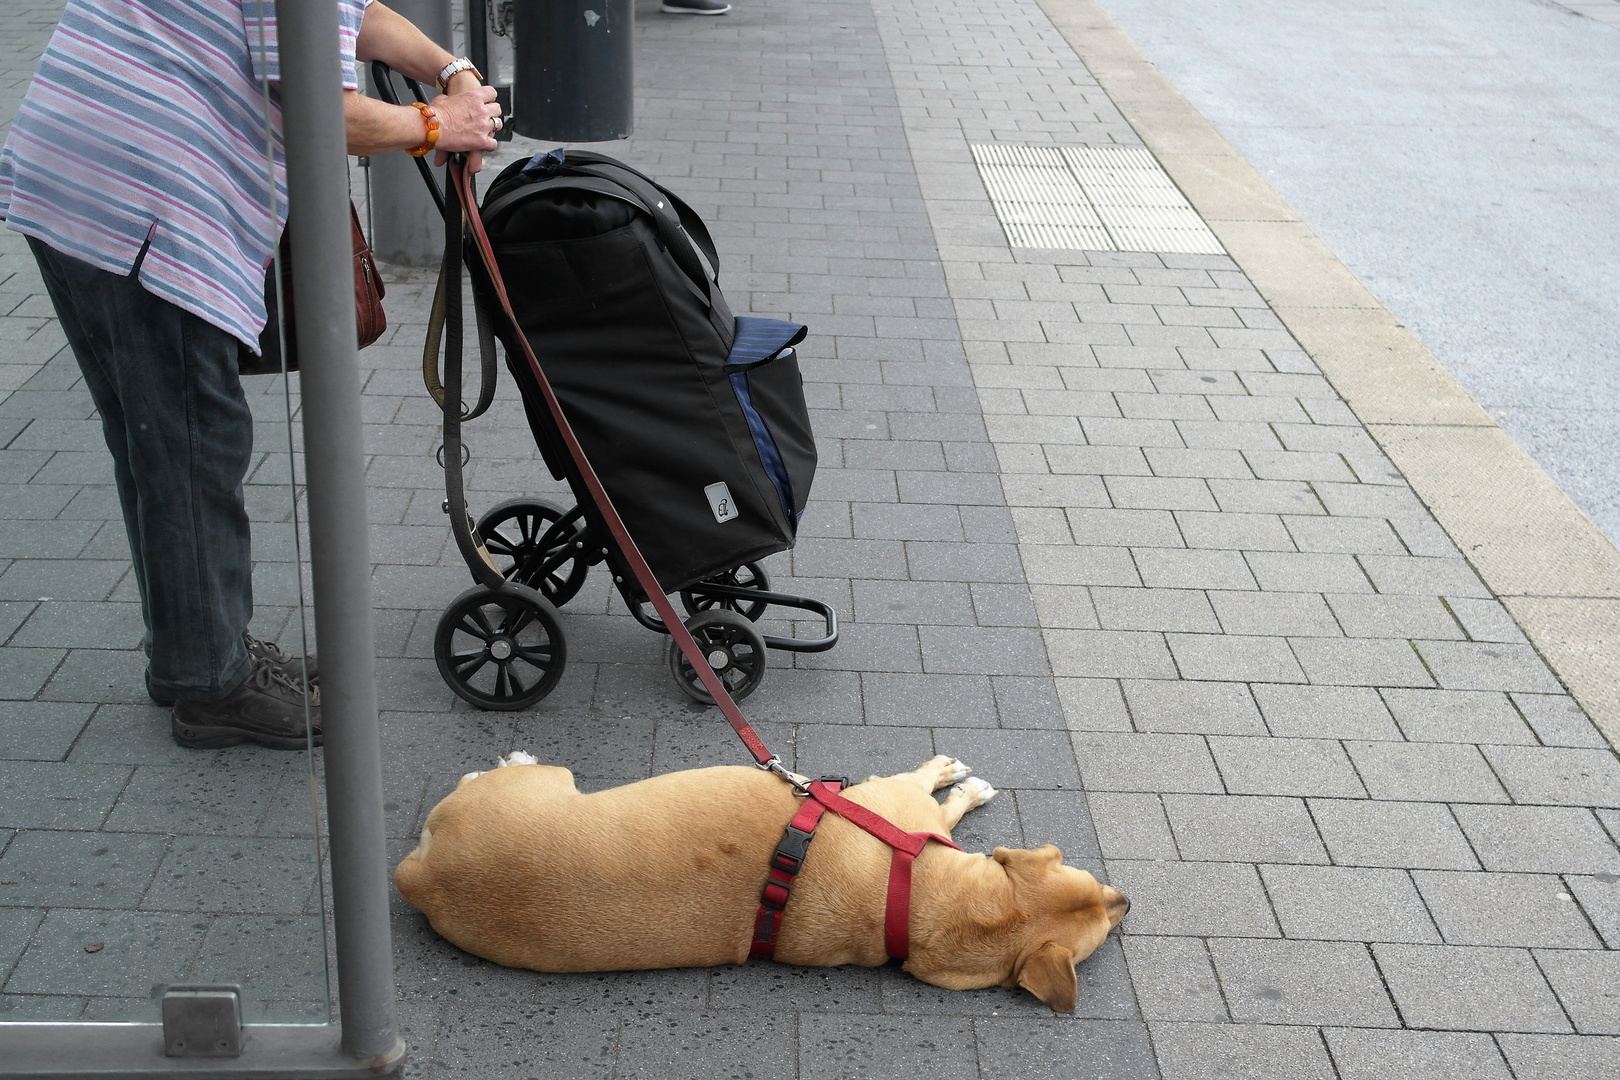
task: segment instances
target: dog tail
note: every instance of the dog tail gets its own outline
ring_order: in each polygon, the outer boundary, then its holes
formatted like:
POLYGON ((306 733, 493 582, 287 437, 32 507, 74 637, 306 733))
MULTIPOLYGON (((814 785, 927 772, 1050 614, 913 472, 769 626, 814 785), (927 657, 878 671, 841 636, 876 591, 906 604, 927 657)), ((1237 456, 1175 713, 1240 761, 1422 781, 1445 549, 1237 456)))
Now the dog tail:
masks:
POLYGON ((396 887, 405 899, 420 909, 419 898, 426 892, 432 873, 425 860, 432 839, 430 830, 424 827, 419 843, 399 864, 394 874, 396 887))

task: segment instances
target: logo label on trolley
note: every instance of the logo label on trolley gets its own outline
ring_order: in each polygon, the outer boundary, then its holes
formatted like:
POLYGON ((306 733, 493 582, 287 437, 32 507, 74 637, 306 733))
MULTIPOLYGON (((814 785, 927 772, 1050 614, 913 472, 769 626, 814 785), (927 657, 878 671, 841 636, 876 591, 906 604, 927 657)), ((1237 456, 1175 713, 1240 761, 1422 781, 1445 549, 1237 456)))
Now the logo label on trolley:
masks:
POLYGON ((719 482, 704 487, 704 492, 709 502, 716 521, 722 524, 741 516, 725 482, 719 482))

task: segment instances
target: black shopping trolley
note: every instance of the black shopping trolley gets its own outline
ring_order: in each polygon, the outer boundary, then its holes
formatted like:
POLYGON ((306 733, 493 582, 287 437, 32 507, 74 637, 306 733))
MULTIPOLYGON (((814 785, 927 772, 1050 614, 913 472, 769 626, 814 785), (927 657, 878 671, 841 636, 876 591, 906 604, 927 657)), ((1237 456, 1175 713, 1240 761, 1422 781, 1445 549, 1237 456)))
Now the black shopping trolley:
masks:
MULTIPOLYGON (((439 620, 433 648, 439 669, 453 692, 481 709, 528 708, 556 687, 566 664, 566 641, 557 610, 578 594, 592 565, 603 564, 633 618, 652 631, 669 633, 625 556, 628 543, 638 549, 665 594, 678 594, 704 658, 734 699, 751 694, 765 676, 767 649, 817 653, 837 644, 837 615, 822 601, 773 591, 761 559, 793 546, 815 471, 816 454, 795 348, 808 332, 800 323, 733 315, 718 285, 718 254, 702 220, 676 195, 634 169, 601 154, 556 150, 511 164, 490 185, 480 208, 420 170, 446 220, 445 252, 424 357, 424 376, 444 415, 442 459, 451 529, 476 584, 454 599, 439 620), (473 520, 465 505, 462 424, 480 416, 494 400, 496 339, 500 341, 544 463, 574 496, 569 508, 526 495, 501 502, 473 520), (628 533, 622 540, 608 524, 566 447, 523 346, 533 352, 579 446, 628 533), (480 391, 471 408, 454 391, 462 385, 462 263, 470 272, 481 359, 480 391), (755 625, 772 607, 810 613, 811 637, 766 635, 755 625), (501 298, 465 227, 476 213, 505 287, 501 298)), ((696 701, 713 702, 685 652, 670 641, 666 658, 679 688, 696 701)), ((376 63, 374 83, 392 101, 391 72, 376 63)))

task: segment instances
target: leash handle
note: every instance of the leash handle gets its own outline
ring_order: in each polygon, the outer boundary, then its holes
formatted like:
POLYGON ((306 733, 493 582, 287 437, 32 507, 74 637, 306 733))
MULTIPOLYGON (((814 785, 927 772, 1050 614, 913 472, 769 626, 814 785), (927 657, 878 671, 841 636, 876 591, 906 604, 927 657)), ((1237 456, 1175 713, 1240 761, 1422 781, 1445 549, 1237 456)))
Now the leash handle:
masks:
POLYGON ((639 583, 665 626, 715 702, 761 768, 787 774, 779 758, 772 754, 741 712, 677 613, 633 540, 579 442, 516 317, 473 195, 463 160, 453 157, 448 166, 449 174, 467 218, 478 253, 488 273, 501 307, 545 400, 552 419, 601 516, 639 583))

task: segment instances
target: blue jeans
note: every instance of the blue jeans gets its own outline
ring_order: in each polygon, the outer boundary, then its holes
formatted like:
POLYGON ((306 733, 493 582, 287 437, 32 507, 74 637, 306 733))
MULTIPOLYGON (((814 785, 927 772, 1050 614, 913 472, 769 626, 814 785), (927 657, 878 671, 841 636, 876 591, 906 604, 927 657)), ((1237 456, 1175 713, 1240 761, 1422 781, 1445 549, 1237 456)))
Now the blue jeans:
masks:
POLYGON ((105 440, 114 460, 116 482, 145 620, 150 686, 154 696, 204 700, 225 696, 246 678, 251 666, 242 638, 252 615, 250 528, 242 486, 252 458, 253 425, 238 373, 237 342, 232 335, 145 290, 138 281, 139 263, 127 278, 99 269, 30 238, 29 243, 102 422, 105 440))

